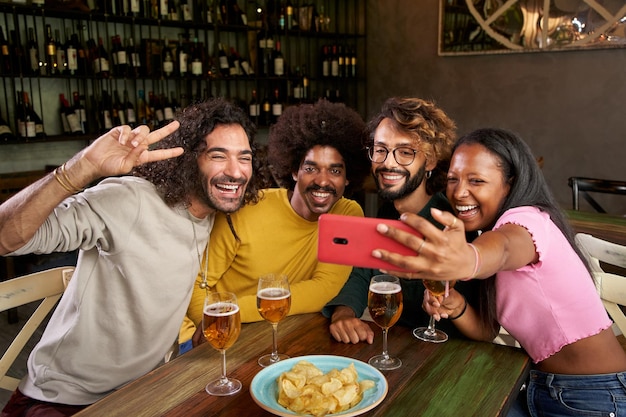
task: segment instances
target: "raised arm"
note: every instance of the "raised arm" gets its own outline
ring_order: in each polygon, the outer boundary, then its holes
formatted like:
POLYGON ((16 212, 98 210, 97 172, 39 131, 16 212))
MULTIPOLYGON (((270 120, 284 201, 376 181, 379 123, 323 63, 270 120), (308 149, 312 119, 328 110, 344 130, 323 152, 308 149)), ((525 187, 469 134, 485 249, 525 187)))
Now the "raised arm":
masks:
POLYGON ((93 181, 103 177, 127 174, 136 166, 146 163, 178 156, 183 152, 182 148, 177 148, 149 151, 148 147, 167 136, 178 128, 179 124, 176 120, 160 129, 150 132, 147 126, 140 126, 132 130, 127 126, 116 127, 101 136, 53 172, 24 189, 0 206, 0 255, 4 255, 21 247, 29 241, 37 230, 57 205, 67 197, 81 190, 93 181))
POLYGON ((416 256, 405 256, 380 249, 374 251, 372 255, 405 269, 415 271, 408 273, 393 271, 395 275, 406 278, 424 278, 442 280, 480 278, 487 278, 501 270, 513 270, 536 261, 537 256, 531 234, 524 228, 514 224, 506 224, 493 231, 485 232, 473 241, 473 247, 466 242, 464 224, 449 213, 433 209, 432 214, 437 221, 447 225, 442 232, 426 220, 413 214, 405 213, 401 219, 425 235, 425 243, 419 238, 409 233, 382 224, 377 227, 379 232, 415 250, 416 256))

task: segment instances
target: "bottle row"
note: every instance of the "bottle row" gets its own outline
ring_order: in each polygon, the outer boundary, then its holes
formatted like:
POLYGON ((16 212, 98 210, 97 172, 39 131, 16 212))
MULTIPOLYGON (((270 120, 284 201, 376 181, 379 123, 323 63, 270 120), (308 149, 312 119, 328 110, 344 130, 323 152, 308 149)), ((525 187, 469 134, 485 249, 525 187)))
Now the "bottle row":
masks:
MULTIPOLYGON (((142 39, 138 46, 131 35, 124 40, 120 34, 112 36, 109 44, 105 45, 104 39, 99 36, 97 44, 94 39, 88 39, 85 45, 81 42, 77 33, 70 33, 70 29, 66 27, 65 42, 61 42, 60 31, 46 24, 46 38, 41 49, 36 39, 34 28, 28 28, 28 42, 23 46, 16 30, 10 30, 10 44, 4 34, 4 30, 0 26, 0 76, 92 76, 98 78, 174 77, 223 78, 258 75, 268 77, 292 76, 295 70, 287 64, 281 46, 281 42, 265 32, 260 32, 258 43, 260 56, 256 66, 247 57, 243 57, 235 47, 219 43, 216 57, 209 54, 206 46, 195 37, 192 42, 187 33, 178 34, 178 43, 166 38, 161 40, 142 39)), ((321 72, 322 77, 356 77, 357 61, 355 48, 349 45, 334 44, 323 46, 320 52, 321 72)))
POLYGON ((75 2, 59 2, 46 5, 44 0, 13 0, 12 4, 32 6, 42 11, 59 11, 70 10, 112 20, 122 20, 126 18, 138 19, 147 22, 153 21, 160 23, 170 22, 183 24, 241 26, 254 25, 262 21, 268 30, 286 32, 288 31, 320 33, 338 31, 331 24, 333 20, 327 0, 312 1, 308 0, 288 0, 242 1, 244 6, 240 7, 237 0, 102 0, 90 0, 75 2))
MULTIPOLYGON (((190 97, 185 94, 177 95, 175 91, 157 93, 140 89, 134 98, 125 88, 121 96, 117 89, 111 94, 106 90, 91 94, 88 102, 85 94, 74 90, 69 98, 63 93, 59 94, 57 114, 60 122, 53 124, 61 126, 62 132, 53 132, 53 135, 69 136, 94 135, 105 132, 118 125, 129 125, 133 127, 146 124, 150 129, 161 127, 173 120, 177 111, 193 102, 203 100, 213 96, 210 86, 203 88, 198 82, 195 94, 190 97)), ((341 91, 328 89, 312 97, 307 83, 296 83, 287 93, 281 84, 267 85, 263 90, 263 98, 257 94, 257 89, 251 90, 251 100, 233 99, 241 108, 248 112, 251 119, 258 126, 269 126, 277 120, 286 106, 309 102, 322 98, 336 102, 343 101, 341 91)), ((3 112, 0 108, 0 143, 16 143, 47 138, 46 127, 50 117, 58 117, 46 112, 43 119, 33 105, 28 91, 17 91, 15 104, 12 112, 15 118, 14 130, 3 116, 3 112)))

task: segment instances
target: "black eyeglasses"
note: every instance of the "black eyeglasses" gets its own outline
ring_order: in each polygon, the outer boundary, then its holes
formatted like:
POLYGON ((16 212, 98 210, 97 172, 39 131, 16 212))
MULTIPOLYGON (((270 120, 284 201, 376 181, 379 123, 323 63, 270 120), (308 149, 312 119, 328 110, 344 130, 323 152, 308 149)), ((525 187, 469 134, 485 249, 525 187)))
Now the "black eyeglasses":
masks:
POLYGON ((391 150, 381 145, 375 145, 371 147, 367 147, 369 157, 372 162, 377 163, 382 163, 386 160, 389 153, 393 154, 395 160, 399 165, 404 166, 410 165, 414 160, 416 155, 419 151, 409 147, 398 147, 391 150))

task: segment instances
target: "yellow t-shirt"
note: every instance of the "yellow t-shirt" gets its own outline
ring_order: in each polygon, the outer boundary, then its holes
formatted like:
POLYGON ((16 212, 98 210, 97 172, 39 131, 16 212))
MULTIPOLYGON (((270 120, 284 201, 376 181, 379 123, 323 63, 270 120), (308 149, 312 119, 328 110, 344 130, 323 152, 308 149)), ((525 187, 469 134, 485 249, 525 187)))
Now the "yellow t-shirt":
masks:
MULTIPOLYGON (((257 311, 256 302, 257 283, 259 277, 271 273, 288 275, 292 299, 289 315, 317 312, 341 290, 353 267, 317 262, 318 222, 305 220, 294 211, 288 199, 288 189, 266 189, 262 200, 257 204, 245 206, 231 215, 232 223, 240 241, 237 242, 230 229, 224 214, 217 214, 209 242, 207 282, 211 291, 228 291, 237 294, 242 322, 253 322, 263 320, 257 311)), ((201 323, 205 291, 197 285, 203 280, 201 271, 197 278, 187 316, 193 323, 186 321, 181 329, 180 341, 184 342, 190 339, 197 325, 201 323)), ((363 211, 357 202, 342 197, 331 209, 330 213, 346 215, 363 216, 363 211)), ((206 259, 203 259, 202 270, 204 271, 206 259)))

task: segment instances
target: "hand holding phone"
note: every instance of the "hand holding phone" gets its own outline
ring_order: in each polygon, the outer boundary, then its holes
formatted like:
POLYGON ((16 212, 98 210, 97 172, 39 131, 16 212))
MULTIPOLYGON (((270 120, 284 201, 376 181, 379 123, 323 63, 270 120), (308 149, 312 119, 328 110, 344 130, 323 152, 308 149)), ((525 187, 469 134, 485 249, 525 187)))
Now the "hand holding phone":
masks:
POLYGON ((402 271, 399 267, 372 256, 372 251, 376 249, 383 249, 403 255, 416 256, 415 251, 386 236, 380 234, 376 229, 377 225, 383 223, 393 227, 413 234, 417 236, 423 237, 418 231, 398 220, 339 215, 333 214, 322 214, 318 221, 319 228, 318 241, 318 261, 323 262, 369 268, 402 271))

